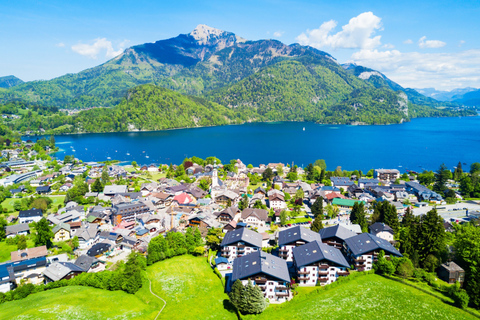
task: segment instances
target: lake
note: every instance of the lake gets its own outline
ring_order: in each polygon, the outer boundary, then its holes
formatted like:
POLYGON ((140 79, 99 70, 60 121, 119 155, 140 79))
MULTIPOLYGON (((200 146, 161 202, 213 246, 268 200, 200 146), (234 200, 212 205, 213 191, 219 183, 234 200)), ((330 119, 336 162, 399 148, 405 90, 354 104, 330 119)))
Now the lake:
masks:
POLYGON ((139 164, 180 163, 186 157, 197 156, 203 158, 210 156, 216 156, 224 162, 239 158, 245 163, 255 165, 272 162, 294 163, 303 167, 317 159, 325 159, 329 171, 339 166, 346 170, 360 169, 365 172, 372 168, 397 168, 402 172, 407 169, 418 171, 423 169, 436 170, 443 162, 451 169, 460 161, 469 167, 470 163, 480 161, 480 117, 428 118, 414 119, 410 122, 397 125, 373 126, 325 125, 311 123, 286 122, 276 123, 254 123, 240 125, 147 132, 88 134, 56 136, 57 146, 62 149, 54 155, 62 159, 67 153, 85 161, 103 161, 109 158, 122 161, 126 164, 135 161, 139 164))

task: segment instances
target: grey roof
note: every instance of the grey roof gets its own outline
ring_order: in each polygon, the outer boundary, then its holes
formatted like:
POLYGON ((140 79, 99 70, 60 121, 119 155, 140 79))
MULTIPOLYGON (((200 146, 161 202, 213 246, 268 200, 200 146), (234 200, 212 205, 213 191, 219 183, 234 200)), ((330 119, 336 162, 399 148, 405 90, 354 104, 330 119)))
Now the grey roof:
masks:
POLYGON ((381 222, 376 222, 369 227, 370 233, 375 235, 383 231, 389 232, 393 234, 395 234, 394 233, 393 229, 389 226, 381 222))
POLYGON ((356 233, 340 225, 330 227, 326 228, 320 230, 319 233, 322 239, 325 240, 335 237, 336 237, 342 240, 346 240, 346 239, 351 237, 356 236, 356 233))
POLYGON ((13 234, 17 234, 21 232, 28 231, 30 230, 28 223, 21 223, 14 225, 6 226, 6 235, 13 234))
POLYGON ((242 211, 241 216, 242 219, 245 219, 251 216, 255 216, 256 217, 260 220, 262 221, 266 221, 268 217, 268 211, 264 209, 251 208, 247 208, 242 211))
POLYGON ((289 282, 290 278, 286 261, 282 259, 262 251, 258 251, 235 259, 233 263, 232 282, 236 281, 238 279, 246 279, 254 276, 258 274, 264 274, 273 278, 289 282))
POLYGON ((84 254, 77 258, 77 259, 74 264, 79 267, 84 271, 86 272, 90 269, 91 265, 100 260, 96 259, 98 258, 92 257, 84 254))
POLYGON ((104 194, 111 194, 126 193, 127 191, 127 186, 125 185, 106 185, 104 188, 104 194))
POLYGON ((281 246, 294 242, 299 241, 311 242, 316 240, 321 241, 321 237, 320 234, 300 226, 295 226, 288 229, 280 231, 278 237, 278 245, 281 246))
POLYGON ((59 230, 64 229, 70 232, 71 230, 70 225, 66 223, 61 223, 56 225, 55 225, 52 230, 53 234, 57 233, 59 230))
POLYGON ((244 242, 254 247, 262 248, 262 235, 258 233, 247 228, 241 228, 239 229, 233 230, 226 233, 224 238, 220 246, 227 246, 231 244, 236 243, 240 241, 244 242))
POLYGON ((92 256, 100 255, 109 250, 110 250, 111 246, 109 243, 101 242, 94 245, 87 251, 87 255, 92 256))
POLYGON ((70 262, 56 262, 47 267, 43 273, 44 275, 53 281, 57 281, 62 279, 66 276, 71 272, 84 272, 84 270, 80 267, 70 262))
POLYGON ((293 254, 295 262, 298 267, 307 266, 320 261, 326 260, 337 265, 344 267, 350 267, 344 256, 342 254, 340 250, 336 248, 323 243, 317 240, 311 242, 301 246, 292 249, 293 254))
POLYGON ((43 216, 42 211, 39 209, 34 208, 32 209, 19 211, 19 217, 21 218, 26 217, 30 217, 43 216))
POLYGON ((384 250, 386 254, 391 254, 402 257, 402 254, 388 241, 380 238, 368 233, 363 233, 347 239, 346 238, 345 243, 350 250, 354 256, 362 255, 375 250, 384 250))

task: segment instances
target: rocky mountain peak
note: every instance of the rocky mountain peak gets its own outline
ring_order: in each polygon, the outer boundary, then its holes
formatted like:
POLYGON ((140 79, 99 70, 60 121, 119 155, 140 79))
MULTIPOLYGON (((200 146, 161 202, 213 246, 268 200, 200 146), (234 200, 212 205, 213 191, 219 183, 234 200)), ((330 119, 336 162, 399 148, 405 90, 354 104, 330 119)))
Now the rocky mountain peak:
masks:
POLYGON ((190 34, 195 40, 201 44, 206 44, 210 38, 215 37, 219 37, 224 31, 202 24, 199 24, 190 34))

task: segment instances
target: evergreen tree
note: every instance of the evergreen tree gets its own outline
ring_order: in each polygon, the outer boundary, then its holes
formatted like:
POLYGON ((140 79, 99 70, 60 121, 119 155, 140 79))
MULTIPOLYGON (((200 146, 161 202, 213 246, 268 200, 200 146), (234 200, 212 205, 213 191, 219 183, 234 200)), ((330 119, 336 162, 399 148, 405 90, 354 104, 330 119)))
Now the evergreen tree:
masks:
POLYGON ((384 217, 383 222, 389 226, 393 229, 395 233, 397 233, 399 228, 399 223, 397 211, 396 212, 396 207, 392 204, 391 204, 386 201, 384 201, 384 207, 383 205, 384 211, 384 217))
POLYGON ((362 230, 362 232, 367 232, 368 230, 368 223, 367 223, 365 210, 363 202, 355 202, 350 215, 350 221, 355 224, 359 224, 362 230))
POLYGON ((249 204, 248 198, 246 194, 244 194, 241 199, 238 205, 238 208, 243 211, 246 208, 248 208, 248 204, 249 204))
POLYGON ((318 215, 322 215, 323 217, 323 199, 320 195, 315 201, 311 207, 311 211, 315 219, 318 215))
POLYGON ((49 225, 47 220, 43 217, 41 220, 36 223, 36 231, 35 242, 35 246, 39 246, 46 245, 49 249, 52 245, 51 239, 55 236, 54 235, 49 225))
POLYGON ((444 195, 445 190, 447 189, 446 184, 446 183, 448 179, 451 175, 451 173, 444 164, 442 164, 435 174, 435 183, 432 189, 442 195, 444 195))
POLYGON ((55 139, 53 135, 51 135, 50 138, 50 146, 51 148, 55 148, 55 139))
POLYGON ((269 167, 268 168, 267 167, 263 173, 262 172, 262 177, 264 181, 271 181, 271 180, 274 176, 273 170, 269 167))
POLYGON ((319 230, 324 228, 323 221, 323 215, 320 215, 316 216, 312 224, 311 229, 311 230, 315 232, 317 232, 321 231, 319 230))
POLYGON ((439 216, 436 209, 432 209, 420 218, 420 222, 417 239, 417 245, 419 253, 420 263, 423 267, 428 256, 432 255, 441 260, 442 253, 444 253, 446 249, 444 222, 442 217, 439 216))
POLYGON ((25 236, 26 235, 23 235, 19 236, 17 243, 17 249, 19 250, 23 250, 27 248, 27 240, 25 236))
POLYGON ((280 214, 280 224, 283 226, 287 224, 287 212, 284 210, 282 210, 280 214))
POLYGON ((91 188, 92 188, 92 192, 99 192, 97 193, 103 192, 103 189, 104 187, 101 182, 100 179, 97 178, 93 184, 91 188))
POLYGON ((240 280, 237 279, 232 286, 232 289, 229 295, 230 300, 232 303, 237 309, 240 312, 245 309, 245 288, 240 280))
POLYGON ((5 229, 8 223, 7 222, 3 217, 0 217, 0 241, 3 241, 5 239, 6 235, 6 231, 5 229))
POLYGON ((195 245, 198 246, 202 246, 203 244, 203 240, 201 234, 201 233, 198 227, 194 227, 194 235, 195 245))
POLYGON ((245 289, 245 294, 246 300, 245 309, 241 313, 248 314, 258 314, 264 311, 266 307, 266 301, 263 294, 261 290, 258 286, 253 286, 252 281, 251 283, 250 279, 245 289))
POLYGON ((104 166, 102 172, 101 178, 104 185, 106 185, 110 180, 108 172, 108 170, 107 166, 104 166))
POLYGON ((458 162, 456 169, 455 167, 454 176, 454 180, 459 181, 463 174, 462 164, 459 160, 459 164, 458 162))
POLYGON ((185 231, 185 240, 188 252, 188 253, 192 253, 197 245, 196 244, 194 234, 192 227, 188 227, 185 231))

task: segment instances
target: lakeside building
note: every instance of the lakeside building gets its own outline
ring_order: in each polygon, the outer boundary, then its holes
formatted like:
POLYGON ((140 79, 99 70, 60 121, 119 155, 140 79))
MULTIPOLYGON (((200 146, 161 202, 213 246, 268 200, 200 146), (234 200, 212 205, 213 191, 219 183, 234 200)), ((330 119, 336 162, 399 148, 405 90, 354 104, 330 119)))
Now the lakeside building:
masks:
POLYGON ((302 246, 307 243, 314 241, 321 241, 321 237, 320 234, 300 226, 295 226, 279 232, 278 235, 279 257, 284 259, 288 262, 293 261, 293 249, 297 247, 302 246))
POLYGON ((229 263, 233 262, 235 258, 247 255, 253 252, 261 251, 262 245, 262 235, 258 233, 247 228, 243 227, 238 229, 227 232, 225 236, 220 245, 221 249, 221 256, 228 259, 229 263))

